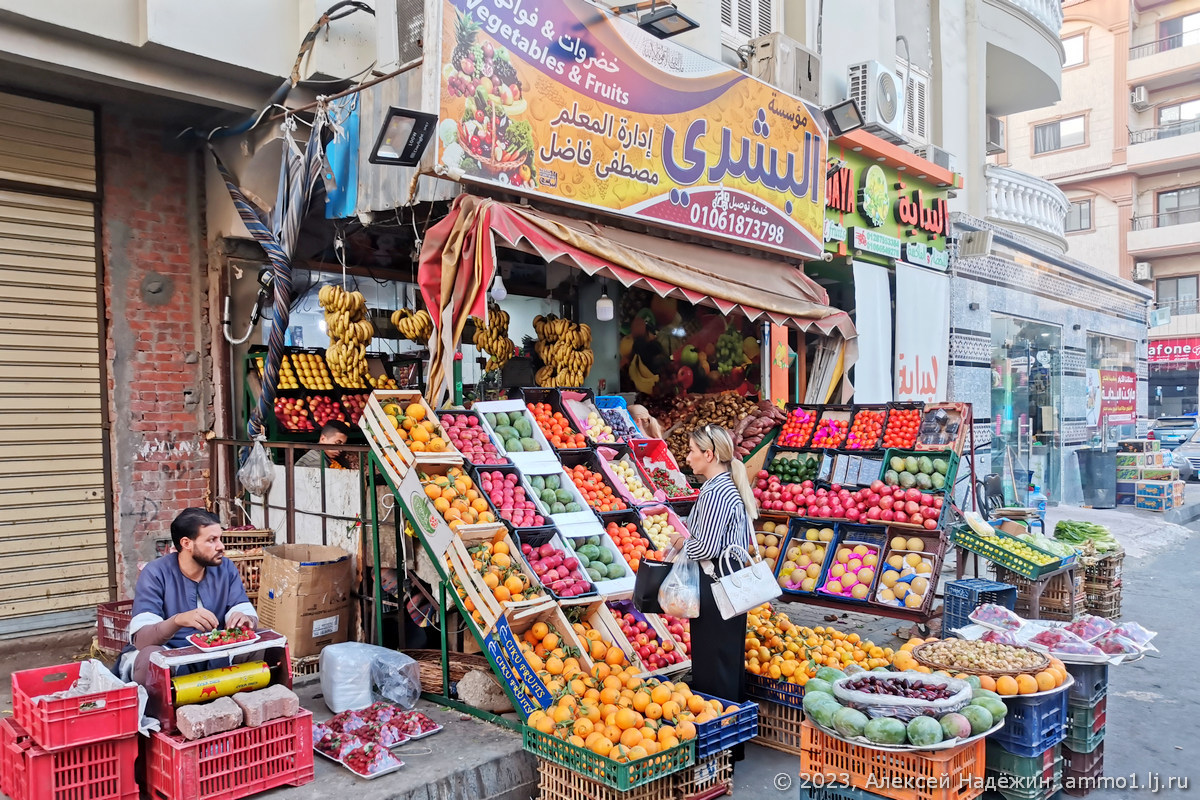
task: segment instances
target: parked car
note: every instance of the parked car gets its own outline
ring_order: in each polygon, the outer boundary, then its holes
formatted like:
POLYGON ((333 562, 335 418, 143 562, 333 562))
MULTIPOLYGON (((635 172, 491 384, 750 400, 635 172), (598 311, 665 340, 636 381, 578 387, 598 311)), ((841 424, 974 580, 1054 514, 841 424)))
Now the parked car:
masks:
POLYGON ((1176 416, 1172 417, 1162 417, 1152 421, 1148 437, 1160 440, 1164 449, 1172 449, 1190 440, 1200 428, 1200 419, 1194 416, 1176 416))
POLYGON ((1196 432, 1185 442, 1173 450, 1167 463, 1179 470, 1180 479, 1187 481, 1195 480, 1200 474, 1200 432, 1196 432))

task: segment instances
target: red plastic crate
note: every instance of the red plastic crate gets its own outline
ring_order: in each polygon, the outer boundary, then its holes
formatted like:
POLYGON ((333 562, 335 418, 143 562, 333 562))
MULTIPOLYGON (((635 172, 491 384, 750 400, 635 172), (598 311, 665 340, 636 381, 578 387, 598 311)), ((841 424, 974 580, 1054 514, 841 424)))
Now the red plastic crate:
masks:
POLYGON ((49 752, 36 745, 25 730, 10 720, 0 720, 0 746, 4 747, 0 760, 0 790, 15 800, 137 800, 140 791, 136 779, 136 763, 138 755, 138 739, 136 735, 49 752))
POLYGON ((311 712, 303 709, 295 717, 273 720, 256 728, 242 728, 190 742, 180 737, 155 732, 152 736, 146 760, 146 782, 149 795, 154 800, 234 800, 284 785, 301 786, 313 780, 314 766, 311 712))
POLYGON ((33 698, 68 690, 79 677, 81 663, 63 665, 13 672, 12 677, 13 714, 16 722, 29 733, 40 747, 47 750, 57 750, 78 745, 118 739, 138 733, 138 689, 133 686, 69 698, 52 700, 34 704, 33 698))
POLYGON ((133 599, 98 604, 97 609, 97 643, 100 648, 112 651, 121 651, 128 642, 128 629, 132 616, 133 599))

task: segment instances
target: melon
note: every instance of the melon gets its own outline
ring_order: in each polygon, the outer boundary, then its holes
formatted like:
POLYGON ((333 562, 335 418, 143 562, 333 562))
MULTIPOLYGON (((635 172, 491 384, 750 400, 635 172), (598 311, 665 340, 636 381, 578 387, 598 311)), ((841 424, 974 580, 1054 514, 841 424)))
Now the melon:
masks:
POLYGON ((870 720, 864 728, 863 735, 873 743, 893 745, 904 744, 906 739, 906 728, 903 723, 893 717, 880 717, 870 720))
POLYGON ((917 746, 928 746, 939 743, 943 738, 943 730, 938 721, 931 717, 925 716, 918 716, 909 722, 907 728, 907 737, 910 743, 917 746))
POLYGON ((832 696, 833 692, 832 684, 827 680, 820 678, 811 678, 806 683, 804 689, 806 694, 813 692, 822 692, 832 696))
POLYGON ((504 447, 507 452, 522 452, 523 448, 520 440, 516 438, 508 438, 504 440, 504 447))
POLYGON ((520 444, 525 452, 530 452, 540 451, 540 445, 534 438, 520 438, 520 444))

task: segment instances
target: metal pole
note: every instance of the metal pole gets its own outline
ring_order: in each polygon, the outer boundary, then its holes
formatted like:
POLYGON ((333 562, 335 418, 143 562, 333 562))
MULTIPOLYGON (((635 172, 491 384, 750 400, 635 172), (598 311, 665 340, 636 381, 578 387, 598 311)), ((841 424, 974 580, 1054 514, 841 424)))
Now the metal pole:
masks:
POLYGON ((294 450, 289 444, 285 450, 285 511, 287 527, 287 544, 295 544, 295 507, 294 450))
POLYGON ((381 571, 381 561, 377 504, 375 456, 372 452, 369 470, 369 487, 370 495, 368 502, 371 523, 373 555, 374 560, 372 573, 375 644, 382 645, 383 637, 382 614, 382 592, 380 575, 381 571))
POLYGON ((760 399, 772 400, 771 372, 772 362, 771 324, 769 320, 764 320, 760 327, 761 334, 760 359, 760 370, 761 376, 760 399))

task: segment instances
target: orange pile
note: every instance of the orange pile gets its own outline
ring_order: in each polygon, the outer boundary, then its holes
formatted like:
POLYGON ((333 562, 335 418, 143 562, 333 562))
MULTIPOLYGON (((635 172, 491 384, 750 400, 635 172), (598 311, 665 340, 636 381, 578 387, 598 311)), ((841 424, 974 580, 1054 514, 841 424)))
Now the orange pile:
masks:
POLYGON ((602 475, 591 470, 584 465, 579 464, 567 471, 569 475, 589 506, 598 511, 603 512, 625 510, 628 506, 605 481, 602 475))
POLYGON ((633 522, 622 525, 610 521, 605 529, 632 570, 636 573, 644 556, 648 552, 654 552, 652 545, 640 533, 633 522))
POLYGON ((613 643, 605 640, 601 632, 593 627, 585 617, 587 608, 583 606, 572 606, 563 609, 565 617, 572 623, 572 629, 583 644, 587 647, 589 656, 594 663, 605 663, 612 667, 624 667, 629 665, 629 661, 620 647, 613 643))
POLYGON ((534 417, 535 421, 553 448, 558 449, 581 449, 586 448, 586 437, 582 434, 575 431, 566 417, 560 412, 555 412, 549 404, 543 403, 531 403, 526 406, 534 417))
POLYGON ((435 509, 449 525, 451 529, 457 531, 462 524, 469 524, 495 522, 495 516, 486 500, 463 469, 452 466, 445 475, 431 475, 421 474, 420 479, 427 497, 432 500, 435 509))
POLYGON ((492 593, 496 600, 502 603, 522 601, 545 596, 543 589, 523 572, 511 551, 506 530, 501 529, 493 536, 492 541, 471 545, 467 550, 472 559, 472 566, 483 578, 484 584, 492 593))
POLYGON ((724 706, 719 700, 707 700, 692 692, 686 683, 653 679, 643 680, 636 676, 637 668, 615 669, 604 663, 595 664, 591 676, 578 676, 568 681, 557 703, 544 711, 534 711, 526 723, 539 731, 619 762, 630 762, 664 753, 696 736, 696 726, 737 710, 737 705, 724 706))
MULTIPOLYGON (((1063 661, 1049 655, 1050 665, 1044 670, 1035 674, 1019 674, 996 677, 985 675, 978 675, 980 687, 1004 695, 1032 694, 1056 688, 1064 683, 1068 674, 1063 661)), ((893 661, 896 669, 903 670, 910 669, 926 673, 933 672, 929 667, 918 664, 910 651, 923 643, 937 641, 933 638, 928 639, 914 638, 908 641, 894 654, 893 661)), ((960 672, 952 677, 966 679, 968 675, 960 672)), ((951 674, 940 669, 937 674, 951 674)))
POLYGON ((858 634, 844 632, 831 627, 808 628, 795 625, 785 614, 773 613, 770 604, 764 604, 748 613, 745 646, 745 667, 750 673, 803 686, 822 666, 843 669, 851 664, 856 664, 867 670, 891 664, 893 660, 893 649, 879 647, 870 641, 860 639, 858 634))
POLYGON ((478 628, 482 629, 484 625, 483 617, 471 598, 464 588, 460 579, 451 562, 447 561, 446 565, 451 579, 452 585, 464 608, 478 628))
POLYGON ((446 439, 442 436, 436 420, 428 419, 425 407, 419 403, 412 403, 402 410, 398 404, 388 403, 382 408, 402 440, 414 452, 444 452, 449 448, 446 439))

